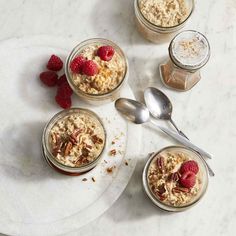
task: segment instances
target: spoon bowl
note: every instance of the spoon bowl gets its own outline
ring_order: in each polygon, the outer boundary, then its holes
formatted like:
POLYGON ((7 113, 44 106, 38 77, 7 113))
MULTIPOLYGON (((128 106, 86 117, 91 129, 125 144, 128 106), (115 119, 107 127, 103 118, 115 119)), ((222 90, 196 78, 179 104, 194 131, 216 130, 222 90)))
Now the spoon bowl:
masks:
POLYGON ((169 120, 171 124, 172 124, 179 134, 188 139, 188 137, 180 130, 178 128, 172 118, 172 104, 168 97, 161 91, 153 87, 150 87, 146 89, 144 93, 144 99, 148 109, 154 118, 166 120, 169 120))
POLYGON ((141 103, 134 100, 129 99, 125 98, 120 98, 116 100, 115 105, 116 109, 127 119, 136 124, 140 124, 148 122, 150 118, 150 114, 149 111, 145 105, 141 103))
POLYGON ((172 105, 169 99, 164 93, 157 89, 152 87, 150 87, 146 89, 144 93, 144 98, 146 105, 153 117, 160 119, 163 119, 168 120, 171 118, 172 110, 172 105))

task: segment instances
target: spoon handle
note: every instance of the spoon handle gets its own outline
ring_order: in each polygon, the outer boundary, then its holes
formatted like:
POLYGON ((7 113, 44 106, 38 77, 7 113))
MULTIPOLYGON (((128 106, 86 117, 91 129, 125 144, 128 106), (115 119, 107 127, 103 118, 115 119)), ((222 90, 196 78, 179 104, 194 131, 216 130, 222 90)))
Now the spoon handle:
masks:
POLYGON ((179 129, 178 128, 174 121, 173 121, 171 117, 170 122, 174 127, 177 131, 178 133, 184 137, 189 140, 189 138, 179 129))
POLYGON ((189 147, 210 159, 212 158, 212 155, 195 145, 191 142, 182 136, 175 132, 171 131, 168 129, 159 125, 152 119, 150 119, 150 122, 154 124, 154 125, 160 129, 165 133, 173 138, 182 144, 188 147, 189 147))

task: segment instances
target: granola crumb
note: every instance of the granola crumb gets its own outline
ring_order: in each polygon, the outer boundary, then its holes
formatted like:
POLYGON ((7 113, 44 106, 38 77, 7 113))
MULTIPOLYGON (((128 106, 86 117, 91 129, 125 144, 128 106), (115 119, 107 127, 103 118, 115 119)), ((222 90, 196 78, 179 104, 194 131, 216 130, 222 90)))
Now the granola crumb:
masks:
POLYGON ((111 151, 110 149, 109 155, 111 156, 115 156, 117 153, 116 149, 112 149, 111 151))
POLYGON ((108 174, 113 173, 113 171, 116 167, 117 166, 114 166, 106 168, 107 173, 110 173, 108 174))

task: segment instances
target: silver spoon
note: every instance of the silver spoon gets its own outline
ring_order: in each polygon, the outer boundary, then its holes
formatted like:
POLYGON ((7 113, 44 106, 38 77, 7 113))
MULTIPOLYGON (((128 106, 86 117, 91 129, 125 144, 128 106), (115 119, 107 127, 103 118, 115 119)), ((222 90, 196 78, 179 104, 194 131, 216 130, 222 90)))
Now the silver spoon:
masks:
POLYGON ((146 105, 153 117, 160 119, 169 120, 172 125, 174 126, 178 133, 188 139, 188 137, 180 130, 178 128, 172 118, 172 106, 171 102, 167 96, 164 93, 157 89, 153 87, 148 87, 150 88, 145 89, 144 94, 144 98, 146 105))
MULTIPOLYGON (((115 105, 116 109, 127 119, 134 123, 139 124, 150 122, 167 134, 184 145, 189 147, 205 156, 211 159, 211 155, 195 145, 188 140, 177 133, 173 132, 169 130, 164 127, 158 125, 155 121, 155 120, 150 117, 150 115, 149 111, 145 105, 137 101, 125 98, 118 98, 120 99, 116 100, 115 105)), ((208 169, 211 176, 215 175, 213 171, 205 160, 202 158, 203 161, 206 165, 208 169)))

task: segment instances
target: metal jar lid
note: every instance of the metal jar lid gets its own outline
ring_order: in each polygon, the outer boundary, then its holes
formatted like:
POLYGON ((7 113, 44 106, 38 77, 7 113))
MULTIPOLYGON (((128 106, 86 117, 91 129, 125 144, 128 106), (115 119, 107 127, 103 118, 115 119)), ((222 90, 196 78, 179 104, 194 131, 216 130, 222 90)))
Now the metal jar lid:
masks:
POLYGON ((173 63, 177 66, 183 69, 188 70, 197 70, 204 66, 207 62, 209 60, 210 54, 210 46, 208 41, 206 37, 201 33, 196 31, 191 30, 187 30, 181 32, 174 37, 171 42, 169 46, 169 55, 173 63))

